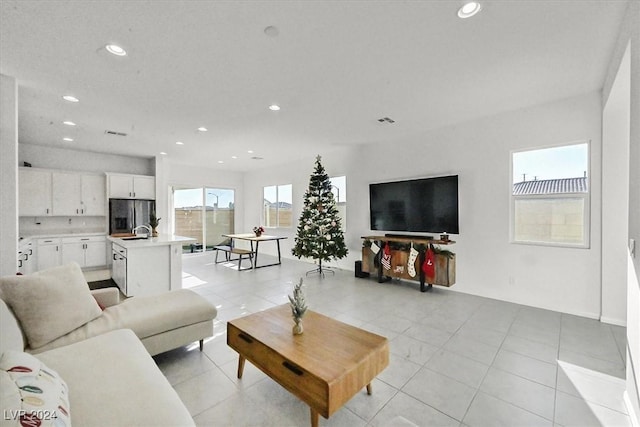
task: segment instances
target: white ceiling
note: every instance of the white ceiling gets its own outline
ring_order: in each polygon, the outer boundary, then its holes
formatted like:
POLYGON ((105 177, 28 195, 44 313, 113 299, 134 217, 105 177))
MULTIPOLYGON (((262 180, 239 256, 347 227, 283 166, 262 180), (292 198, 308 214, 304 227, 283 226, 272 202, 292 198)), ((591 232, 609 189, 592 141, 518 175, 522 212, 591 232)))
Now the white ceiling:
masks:
POLYGON ((461 1, 1 1, 0 72, 17 78, 19 85, 19 142, 152 158, 165 150, 171 162, 242 171, 274 165, 349 145, 410 138, 428 130, 505 111, 581 94, 601 88, 627 1, 606 0, 576 1, 483 1, 482 13, 464 21, 455 16, 461 1), (103 50, 108 42, 122 45, 129 54, 122 59, 103 50), (75 105, 61 99, 62 94, 73 94, 81 100, 75 105), (279 36, 268 37, 263 30, 268 26, 278 27, 279 36), (393 124, 380 124, 376 119, 387 116, 397 121, 393 124), (126 137, 104 135, 105 130, 128 133, 126 137), (273 112, 267 108, 272 102, 281 105, 281 111, 273 112), (73 129, 61 123, 66 119, 78 123, 73 129), (209 128, 208 133, 197 132, 199 125, 209 128), (72 143, 61 141, 65 136, 75 138, 72 143))

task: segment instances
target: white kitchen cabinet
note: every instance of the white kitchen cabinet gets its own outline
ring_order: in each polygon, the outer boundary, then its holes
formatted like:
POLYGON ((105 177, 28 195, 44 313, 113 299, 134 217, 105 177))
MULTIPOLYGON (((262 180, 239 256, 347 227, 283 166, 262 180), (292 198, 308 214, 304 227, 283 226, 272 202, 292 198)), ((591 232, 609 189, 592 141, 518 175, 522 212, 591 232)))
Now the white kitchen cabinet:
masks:
POLYGON ((80 215, 82 202, 81 193, 81 175, 71 172, 52 172, 51 176, 52 188, 52 207, 54 216, 73 216, 80 215))
POLYGON ((76 262, 83 268, 97 267, 107 265, 107 260, 106 255, 107 249, 105 236, 82 236, 78 237, 67 237, 62 239, 62 263, 76 262))
POLYGON ((81 174, 72 172, 52 172, 52 183, 53 215, 58 216, 105 216, 105 177, 98 175, 81 174))
POLYGON ((85 267, 92 267, 107 266, 107 245, 106 240, 104 237, 99 241, 95 241, 87 242, 85 248, 85 267))
POLYGON ((106 182, 106 176, 64 171, 56 171, 27 168, 19 168, 19 216, 106 216, 105 202, 106 182))
POLYGON ((122 245, 112 242, 112 250, 111 254, 112 260, 112 278, 126 297, 157 294, 181 287, 181 264, 178 266, 172 265, 172 249, 176 248, 181 249, 181 245, 159 244, 161 245, 149 244, 142 241, 138 244, 132 244, 128 242, 122 245), (171 282, 175 274, 180 274, 178 282, 174 288, 171 282), (180 267, 180 272, 172 272, 175 267, 180 267))
POLYGON ((61 265, 62 255, 61 238, 43 238, 37 240, 37 271, 61 265))
POLYGON ((151 176, 114 174, 109 174, 109 198, 142 199, 155 200, 155 177, 151 176))
POLYGON ((113 280, 124 294, 127 295, 127 250, 121 246, 114 243, 112 243, 111 275, 113 280))
POLYGON ((52 197, 51 172, 44 170, 28 168, 19 168, 19 179, 18 183, 19 191, 19 216, 49 216, 53 214, 52 209, 52 197))
POLYGON ((18 258, 18 272, 25 275, 30 274, 34 272, 36 268, 36 255, 35 246, 31 240, 27 239, 28 240, 21 241, 19 245, 18 258))
POLYGON ((103 175, 91 175, 83 174, 81 177, 81 186, 82 214, 88 216, 106 216, 106 210, 105 206, 106 196, 106 177, 103 175))

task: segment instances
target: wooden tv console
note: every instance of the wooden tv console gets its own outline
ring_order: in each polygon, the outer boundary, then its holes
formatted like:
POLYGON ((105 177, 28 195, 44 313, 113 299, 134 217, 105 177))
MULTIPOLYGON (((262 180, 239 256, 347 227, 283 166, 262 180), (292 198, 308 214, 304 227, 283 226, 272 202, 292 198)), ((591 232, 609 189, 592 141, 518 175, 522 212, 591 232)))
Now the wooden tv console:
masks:
POLYGON ((377 236, 363 236, 364 242, 362 250, 362 271, 369 274, 376 275, 379 283, 395 278, 420 282, 420 292, 424 292, 436 285, 449 287, 455 284, 455 254, 448 251, 444 253, 439 253, 436 247, 435 262, 435 277, 427 278, 421 268, 425 259, 426 251, 429 245, 452 245, 456 241, 431 239, 417 237, 377 236), (383 248, 388 243, 390 247, 391 260, 389 269, 385 268, 381 262, 383 248), (413 264, 415 271, 415 277, 410 274, 409 264, 410 252, 411 246, 420 252, 413 264), (372 242, 381 248, 375 255, 371 248, 372 242))

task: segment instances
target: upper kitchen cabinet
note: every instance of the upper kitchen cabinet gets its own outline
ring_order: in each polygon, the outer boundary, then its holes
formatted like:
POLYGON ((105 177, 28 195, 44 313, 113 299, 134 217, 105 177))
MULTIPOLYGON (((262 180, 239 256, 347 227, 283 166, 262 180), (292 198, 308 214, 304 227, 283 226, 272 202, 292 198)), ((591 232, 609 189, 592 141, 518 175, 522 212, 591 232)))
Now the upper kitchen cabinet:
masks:
POLYGON ((90 216, 106 216, 106 177, 103 175, 81 175, 82 214, 90 216))
POLYGON ((52 195, 51 188, 52 176, 50 171, 28 168, 19 168, 19 216, 48 216, 53 215, 52 208, 52 195))
POLYGON ((108 174, 109 188, 109 198, 134 199, 142 199, 155 200, 155 177, 151 176, 115 174, 108 174))
POLYGON ((80 174, 73 172, 52 172, 52 203, 53 215, 58 216, 76 216, 80 215, 89 216, 106 216, 105 205, 106 178, 101 175, 80 174))
POLYGON ((19 168, 19 216, 105 216, 106 177, 101 175, 62 171, 56 171, 28 168, 19 168))
POLYGON ((53 214, 57 216, 73 216, 81 214, 80 208, 82 203, 81 194, 81 182, 80 175, 70 172, 54 172, 51 174, 52 196, 52 202, 53 214))

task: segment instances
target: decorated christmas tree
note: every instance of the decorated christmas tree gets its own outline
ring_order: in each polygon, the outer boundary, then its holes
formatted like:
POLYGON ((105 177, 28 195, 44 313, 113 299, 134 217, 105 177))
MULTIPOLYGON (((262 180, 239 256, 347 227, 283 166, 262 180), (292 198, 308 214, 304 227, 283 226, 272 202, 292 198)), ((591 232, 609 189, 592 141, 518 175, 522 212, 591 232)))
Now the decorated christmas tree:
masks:
POLYGON ((292 253, 299 258, 304 257, 312 258, 318 261, 318 268, 311 271, 324 275, 322 262, 340 259, 346 256, 348 251, 345 245, 343 233, 334 195, 331 189, 331 183, 321 163, 321 156, 316 156, 315 169, 310 178, 309 187, 304 196, 304 207, 300 217, 292 253))

